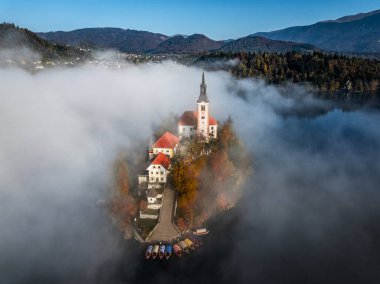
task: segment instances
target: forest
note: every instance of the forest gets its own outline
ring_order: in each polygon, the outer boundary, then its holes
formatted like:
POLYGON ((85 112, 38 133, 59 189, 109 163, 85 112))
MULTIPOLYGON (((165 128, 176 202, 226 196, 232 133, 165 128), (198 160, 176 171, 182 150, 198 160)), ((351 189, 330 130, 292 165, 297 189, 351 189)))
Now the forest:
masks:
POLYGON ((176 221, 178 228, 182 231, 193 227, 202 226, 207 219, 217 212, 222 211, 234 206, 239 199, 241 194, 241 187, 250 169, 250 164, 243 146, 233 130, 233 122, 230 117, 222 124, 218 135, 218 139, 207 144, 198 143, 194 140, 189 141, 189 147, 186 155, 179 155, 174 162, 172 170, 172 180, 174 187, 178 192, 176 221))
POLYGON ((213 69, 218 69, 222 68, 238 78, 261 78, 272 84, 280 84, 285 82, 302 83, 307 83, 314 87, 319 91, 334 94, 341 92, 349 93, 370 92, 374 94, 379 93, 380 73, 380 60, 361 57, 356 57, 315 51, 311 53, 292 52, 282 53, 267 53, 248 52, 232 53, 218 52, 201 55, 195 63, 213 69), (222 61, 227 62, 222 66, 216 63, 222 61))

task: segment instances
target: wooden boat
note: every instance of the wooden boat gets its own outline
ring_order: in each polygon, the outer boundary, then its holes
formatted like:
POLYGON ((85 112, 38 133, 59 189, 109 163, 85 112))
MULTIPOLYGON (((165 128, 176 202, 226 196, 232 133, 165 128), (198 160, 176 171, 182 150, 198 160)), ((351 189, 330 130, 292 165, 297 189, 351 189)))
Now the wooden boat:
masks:
POLYGON ((195 250, 195 246, 193 242, 188 238, 187 237, 184 241, 188 247, 192 250, 195 250))
POLYGON ((159 249, 159 244, 158 246, 157 244, 153 246, 152 254, 152 258, 155 259, 157 257, 159 249))
POLYGON ((203 243, 203 242, 200 236, 196 235, 194 235, 194 234, 190 236, 190 239, 193 240, 197 241, 199 245, 199 246, 204 244, 203 243))
POLYGON ((146 249, 145 254, 145 258, 148 259, 151 257, 152 253, 153 247, 152 245, 148 245, 148 247, 146 249))
POLYGON ((187 253, 189 253, 189 248, 187 244, 183 241, 181 241, 180 240, 179 245, 181 249, 181 250, 187 253))
POLYGON ((198 240, 191 235, 188 235, 187 237, 191 242, 192 240, 192 242, 196 248, 200 246, 200 244, 199 240, 198 240))
POLYGON ((165 258, 168 259, 169 259, 172 253, 172 246, 171 244, 167 244, 165 250, 165 258))
POLYGON ((173 247, 174 253, 179 257, 183 256, 182 255, 182 251, 179 245, 178 244, 174 244, 173 247))
POLYGON ((205 228, 200 228, 198 229, 197 229, 194 231, 193 232, 194 235, 205 235, 209 233, 209 231, 205 228))
POLYGON ((165 254, 165 244, 164 246, 163 244, 159 246, 159 254, 158 252, 159 259, 163 259, 163 258, 165 254))

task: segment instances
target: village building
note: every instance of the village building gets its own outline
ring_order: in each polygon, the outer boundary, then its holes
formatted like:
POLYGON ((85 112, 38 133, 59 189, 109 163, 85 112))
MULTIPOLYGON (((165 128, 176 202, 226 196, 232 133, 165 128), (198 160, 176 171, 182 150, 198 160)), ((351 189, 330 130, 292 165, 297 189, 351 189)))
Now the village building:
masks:
POLYGON ((179 141, 179 137, 178 137, 173 134, 169 132, 165 132, 152 146, 152 148, 149 154, 158 155, 156 154, 162 153, 172 158, 175 154, 176 153, 179 141))
POLYGON ((217 139, 217 134, 218 126, 217 122, 210 114, 210 110, 209 101, 207 95, 207 86, 205 82, 204 72, 202 75, 202 82, 200 85, 200 93, 199 97, 197 101, 197 111, 185 111, 180 118, 178 124, 178 131, 180 139, 185 138, 190 138, 197 137, 200 141, 204 142, 208 142, 213 139, 217 139))
POLYGON ((167 177, 171 163, 170 158, 160 151, 158 154, 147 168, 148 174, 149 183, 166 183, 167 179, 167 177))

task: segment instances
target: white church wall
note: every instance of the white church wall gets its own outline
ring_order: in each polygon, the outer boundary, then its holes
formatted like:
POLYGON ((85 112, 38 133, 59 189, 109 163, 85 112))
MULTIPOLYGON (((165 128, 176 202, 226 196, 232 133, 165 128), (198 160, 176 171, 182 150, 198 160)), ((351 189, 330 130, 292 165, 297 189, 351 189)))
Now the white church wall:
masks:
POLYGON ((182 137, 187 138, 192 138, 194 135, 195 131, 195 126, 193 125, 180 125, 182 126, 178 126, 178 129, 179 135, 182 139, 182 137))

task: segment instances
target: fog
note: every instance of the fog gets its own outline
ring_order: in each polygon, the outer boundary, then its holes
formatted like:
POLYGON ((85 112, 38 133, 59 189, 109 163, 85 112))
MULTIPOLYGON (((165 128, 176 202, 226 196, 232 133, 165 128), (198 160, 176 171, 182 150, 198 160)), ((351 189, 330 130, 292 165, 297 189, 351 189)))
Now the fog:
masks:
POLYGON ((248 179, 242 200, 233 211, 209 223, 215 233, 197 255, 164 264, 145 263, 142 259, 142 252, 125 242, 109 221, 105 209, 96 205, 97 200, 108 198, 110 182, 110 167, 120 150, 130 150, 139 145, 144 148, 155 126, 170 112, 178 114, 196 107, 202 70, 167 62, 162 64, 129 65, 119 70, 85 66, 68 69, 51 69, 33 75, 19 69, 0 69, 0 279, 0 283, 149 283, 153 279, 159 283, 179 281, 191 283, 225 282, 252 283, 329 283, 371 283, 380 281, 379 228, 380 141, 379 112, 365 110, 345 113, 337 109, 313 119, 284 116, 303 109, 327 109, 330 104, 313 98, 307 89, 292 85, 276 88, 258 80, 235 80, 224 72, 206 72, 211 113, 221 122, 232 114, 236 131, 252 157, 255 172, 248 179))

